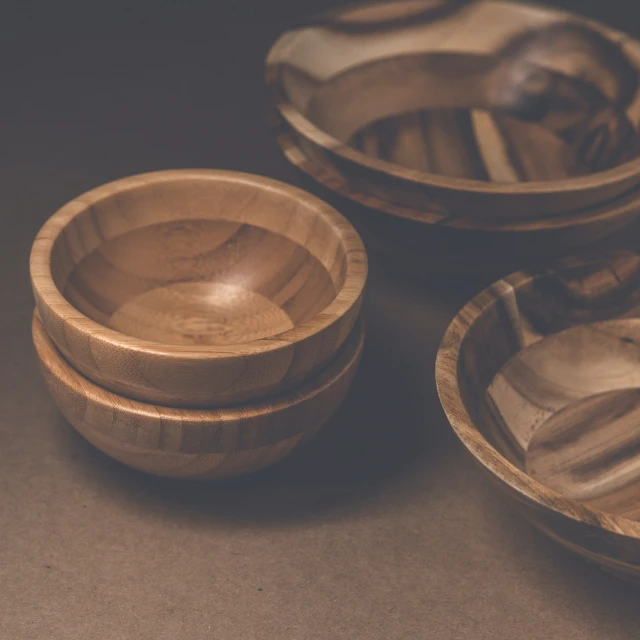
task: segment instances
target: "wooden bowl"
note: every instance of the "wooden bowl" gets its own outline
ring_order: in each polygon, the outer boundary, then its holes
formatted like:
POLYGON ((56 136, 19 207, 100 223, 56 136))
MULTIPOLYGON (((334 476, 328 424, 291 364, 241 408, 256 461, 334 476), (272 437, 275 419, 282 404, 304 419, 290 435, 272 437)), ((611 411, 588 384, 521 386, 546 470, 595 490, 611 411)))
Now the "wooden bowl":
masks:
POLYGON ((495 223, 537 219, 587 208, 619 197, 640 184, 639 129, 640 121, 640 42, 598 24, 564 12, 529 5, 490 0, 471 2, 411 0, 341 9, 280 37, 268 54, 266 77, 275 111, 318 154, 324 156, 359 191, 402 207, 405 215, 427 222, 466 227, 479 219, 495 223))
POLYGON ((296 386, 321 369, 342 345, 358 317, 367 274, 366 254, 358 234, 339 213, 310 194, 273 180, 239 173, 208 170, 183 170, 152 173, 123 179, 92 190, 65 205, 48 220, 36 238, 31 255, 31 276, 36 302, 47 331, 57 348, 76 369, 99 385, 132 398, 172 406, 218 406, 259 399, 296 386))
POLYGON ((565 260, 539 274, 519 272, 499 281, 466 304, 448 328, 437 357, 436 376, 440 400, 455 432, 500 491, 536 526, 561 544, 623 577, 640 580, 640 379, 640 253, 617 252, 565 260))
POLYGON ((577 249, 597 243, 634 222, 640 213, 640 186, 609 202, 551 217, 514 220, 510 222, 494 222, 482 219, 456 220, 455 224, 435 223, 420 219, 404 206, 385 200, 382 194, 374 195, 340 172, 330 163, 325 155, 319 154, 282 119, 272 111, 271 124, 275 137, 289 161, 318 183, 351 201, 344 209, 364 240, 368 250, 379 254, 386 263, 405 277, 427 279, 447 274, 457 276, 479 275, 496 278, 517 269, 547 263, 577 249))
POLYGON ((58 408, 81 435, 103 452, 129 466, 156 475, 197 479, 227 477, 249 473, 277 462, 318 431, 337 409, 345 397, 358 365, 364 342, 364 329, 362 321, 358 322, 340 350, 325 368, 313 379, 295 390, 261 403, 230 408, 202 410, 159 406, 132 400, 103 389, 79 374, 63 359, 48 337, 37 310, 33 320, 33 339, 47 386, 58 408))

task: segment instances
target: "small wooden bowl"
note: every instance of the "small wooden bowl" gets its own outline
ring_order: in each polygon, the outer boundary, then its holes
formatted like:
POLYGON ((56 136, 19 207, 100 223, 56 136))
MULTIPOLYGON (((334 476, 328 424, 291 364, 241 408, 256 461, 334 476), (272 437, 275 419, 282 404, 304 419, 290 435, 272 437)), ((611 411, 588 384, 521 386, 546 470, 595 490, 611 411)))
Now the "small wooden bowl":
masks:
POLYGON ((172 408, 134 401, 101 388, 79 374, 65 361, 49 339, 37 311, 33 320, 33 337, 36 350, 48 389, 59 409, 80 434, 104 453, 135 469, 162 476, 201 479, 227 477, 249 473, 273 464, 287 455, 298 445, 316 433, 342 403, 358 366, 364 342, 364 325, 360 320, 337 354, 315 378, 296 390, 261 403, 233 408, 203 410, 172 408))
POLYGON ((595 206, 618 197, 640 185, 639 135, 640 115, 640 42, 598 24, 561 11, 502 1, 410 0, 340 9, 303 28, 285 33, 274 45, 267 58, 266 78, 275 110, 286 123, 354 186, 355 190, 404 208, 404 215, 426 222, 465 227, 479 220, 495 224, 522 219, 530 221, 595 206))
POLYGON ((353 328, 360 309, 367 273, 366 253, 357 232, 335 209, 301 190, 262 177, 214 170, 182 170, 152 173, 123 179, 90 191, 67 204, 47 221, 35 240, 31 255, 31 278, 37 305, 49 336, 68 361, 84 375, 101 386, 130 397, 168 406, 217 406, 257 400, 298 385, 318 371, 333 357, 353 328))
POLYGON ((619 252, 565 260, 539 274, 519 272, 499 281, 473 299, 459 313, 446 332, 437 358, 436 377, 440 400, 455 432, 497 487, 536 526, 563 545, 623 577, 640 581, 640 466, 638 422, 640 418, 640 253, 619 252))

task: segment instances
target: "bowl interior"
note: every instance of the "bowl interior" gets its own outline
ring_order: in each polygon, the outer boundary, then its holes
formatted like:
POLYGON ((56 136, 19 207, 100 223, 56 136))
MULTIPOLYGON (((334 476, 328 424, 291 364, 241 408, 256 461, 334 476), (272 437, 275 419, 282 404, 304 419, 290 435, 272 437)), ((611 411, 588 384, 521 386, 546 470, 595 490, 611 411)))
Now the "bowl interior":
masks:
POLYGON ((347 261, 339 229, 325 212, 287 192, 237 180, 201 180, 184 178, 139 185, 106 195, 71 219, 55 241, 51 256, 51 270, 56 286, 73 306, 90 318, 111 329, 145 340, 176 345, 234 345, 281 334, 317 316, 336 298, 345 281, 347 261))
POLYGON ((502 455, 539 482, 569 498, 610 513, 640 520, 640 288, 640 256, 625 252, 587 261, 575 260, 559 269, 531 278, 506 279, 479 296, 480 308, 461 344, 457 372, 460 395, 474 424, 502 455))
POLYGON ((416 2, 397 4, 392 16, 385 18, 389 4, 371 5, 367 13, 371 29, 345 30, 350 15, 348 10, 328 24, 299 30, 269 60, 277 67, 286 100, 313 125, 339 142, 369 156, 428 174, 499 183, 561 180, 610 169, 637 157, 640 108, 638 93, 640 54, 635 43, 620 44, 611 33, 579 19, 535 7, 501 2, 450 3, 450 10, 426 11, 434 2, 424 1, 425 12, 419 13, 416 2), (397 12, 405 6, 412 20, 399 22, 397 12))

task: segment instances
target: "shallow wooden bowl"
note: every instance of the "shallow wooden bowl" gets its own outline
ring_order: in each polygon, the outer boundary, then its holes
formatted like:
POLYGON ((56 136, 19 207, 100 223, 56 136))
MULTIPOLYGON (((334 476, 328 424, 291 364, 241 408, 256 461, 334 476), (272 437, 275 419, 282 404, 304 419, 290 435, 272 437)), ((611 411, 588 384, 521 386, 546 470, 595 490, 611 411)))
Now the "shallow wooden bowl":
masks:
POLYGON ((468 303, 453 321, 443 339, 437 360, 436 377, 441 402, 455 432, 495 484, 534 525, 562 544, 621 576, 640 580, 640 282, 640 253, 620 252, 564 260, 541 274, 519 272, 499 281, 468 303))
POLYGON ((204 410, 166 407, 132 400, 101 388, 78 373, 65 361, 49 339, 37 310, 33 320, 33 339, 47 386, 57 406, 76 430, 101 451, 129 466, 156 475, 197 479, 227 477, 249 473, 271 465, 290 453, 295 447, 315 434, 337 409, 345 397, 358 365, 364 342, 364 329, 362 321, 358 322, 342 347, 326 367, 312 380, 292 391, 257 404, 241 405, 237 407, 204 410))
POLYGON ((212 170, 182 170, 146 174, 120 180, 92 190, 64 206, 47 221, 34 242, 31 257, 31 276, 36 302, 47 331, 57 348, 76 369, 99 385, 130 397, 168 406, 219 406, 254 400, 297 386, 323 367, 342 345, 358 317, 367 273, 366 253, 357 232, 335 209, 301 190, 259 176, 212 170))
POLYGON ((423 279, 439 277, 444 273, 457 276, 482 275, 486 277, 499 277, 514 270, 546 263, 578 249, 592 245, 619 231, 636 220, 640 212, 640 186, 611 201, 564 214, 542 218, 520 218, 507 222, 482 219, 456 220, 454 225, 421 219, 405 206, 385 200, 381 194, 375 195, 362 189, 330 163, 326 155, 319 154, 280 117, 272 111, 271 122, 274 135, 289 161, 317 182, 351 201, 344 209, 362 236, 369 251, 377 252, 394 270, 400 271, 403 277, 423 279))
POLYGON ((640 183, 640 159, 638 155, 640 42, 598 24, 561 11, 493 0, 408 0, 343 8, 282 36, 268 53, 266 75, 273 105, 280 118, 345 177, 356 191, 403 208, 403 214, 421 221, 466 227, 478 220, 496 223, 544 218, 600 204, 628 192, 640 183))

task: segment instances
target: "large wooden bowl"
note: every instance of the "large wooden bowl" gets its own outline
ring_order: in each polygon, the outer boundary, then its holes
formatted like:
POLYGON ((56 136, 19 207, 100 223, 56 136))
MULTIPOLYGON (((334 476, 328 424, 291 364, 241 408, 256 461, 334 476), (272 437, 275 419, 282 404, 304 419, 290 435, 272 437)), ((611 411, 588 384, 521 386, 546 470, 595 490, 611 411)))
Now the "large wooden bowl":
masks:
POLYGON ((168 406, 219 406, 254 400, 294 387, 321 369, 342 345, 358 317, 367 274, 366 253, 357 232, 337 211, 313 196, 284 184, 257 176, 213 170, 183 170, 146 174, 120 180, 92 190, 67 204, 47 221, 34 242, 31 257, 31 278, 37 305, 49 336, 68 361, 84 375, 103 387, 130 397, 168 406))
POLYGON ((640 159, 638 155, 640 42, 598 24, 561 11, 493 0, 463 1, 408 0, 341 9, 280 37, 268 54, 266 75, 274 108, 287 125, 309 144, 313 154, 325 159, 360 192, 402 208, 402 215, 427 222, 466 227, 478 221, 497 223, 539 219, 589 207, 617 198, 640 184, 640 159))
POLYGON ((499 281, 468 303, 453 321, 443 339, 437 360, 436 377, 441 402, 455 432, 492 481, 532 523, 563 545, 621 576, 640 580, 640 282, 640 253, 619 252, 565 260, 539 274, 519 272, 499 281))
POLYGON ((264 402, 231 408, 203 410, 157 406, 129 399, 103 389, 77 373, 62 357, 50 341, 36 310, 33 321, 33 339, 47 386, 56 404, 67 419, 88 441, 108 455, 131 467, 156 475, 197 479, 226 477, 249 473, 275 463, 317 432, 337 409, 345 397, 358 365, 364 342, 363 322, 358 322, 342 347, 326 367, 312 380, 295 390, 264 402))

